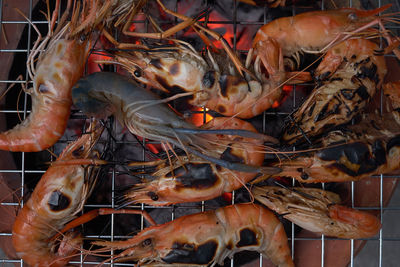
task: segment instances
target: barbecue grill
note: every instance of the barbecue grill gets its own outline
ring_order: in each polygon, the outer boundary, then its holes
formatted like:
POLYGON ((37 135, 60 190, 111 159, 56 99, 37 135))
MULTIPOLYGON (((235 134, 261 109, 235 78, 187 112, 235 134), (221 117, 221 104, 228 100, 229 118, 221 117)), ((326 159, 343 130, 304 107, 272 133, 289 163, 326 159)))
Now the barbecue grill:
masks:
MULTIPOLYGON (((350 182, 339 185, 323 184, 318 186, 339 192, 352 207, 362 210, 375 210, 379 212, 382 222, 382 228, 377 236, 361 240, 342 240, 311 234, 290 223, 285 223, 293 258, 297 260, 301 266, 395 266, 400 258, 400 230, 394 222, 400 218, 400 192, 395 190, 400 175, 379 175, 357 182, 350 182), (392 202, 388 204, 394 191, 392 202)), ((40 12, 46 10, 45 1, 29 0, 0 0, 0 88, 2 92, 11 85, 15 84, 1 101, 0 112, 0 130, 9 129, 20 121, 18 117, 24 118, 30 113, 30 98, 20 90, 22 85, 28 83, 28 78, 25 61, 37 36, 29 22, 16 12, 13 7, 19 8, 45 35, 47 31, 47 22, 40 12)), ((232 46, 235 50, 244 55, 251 44, 252 37, 260 26, 278 17, 294 15, 305 11, 332 8, 331 1, 288 1, 287 6, 278 8, 256 7, 232 0, 216 1, 164 1, 168 8, 194 18, 209 7, 203 22, 210 28, 221 34, 232 46)), ((0 222, 0 245, 5 254, 0 255, 0 266, 24 266, 23 260, 12 254, 11 241, 11 229, 15 209, 21 207, 48 166, 44 163, 55 159, 50 152, 45 151, 40 153, 18 153, 0 152, 0 199, 0 209, 4 217, 0 222)), ((260 131, 270 135, 277 136, 287 116, 299 106, 313 87, 312 83, 285 89, 285 99, 280 106, 269 110, 250 120, 260 131)), ((146 227, 145 219, 126 215, 109 215, 83 226, 82 231, 86 239, 99 238, 113 240, 129 238, 132 233, 146 227)), ((157 223, 164 223, 185 214, 190 214, 234 203, 245 202, 250 199, 245 189, 233 193, 231 199, 221 198, 204 202, 175 205, 168 207, 154 207, 142 205, 132 205, 128 207, 148 210, 157 223)), ((116 200, 121 189, 130 184, 138 182, 137 178, 127 175, 124 167, 111 168, 107 177, 98 183, 96 191, 85 206, 84 211, 102 207, 118 207, 116 200)), ((128 153, 131 160, 147 160, 147 142, 133 137, 119 126, 117 122, 111 120, 107 123, 109 130, 107 134, 113 136, 112 150, 115 155, 114 161, 123 160, 117 156, 128 153)), ((76 135, 81 133, 85 118, 78 110, 73 110, 67 132, 51 151, 58 155, 66 143, 76 139, 76 135)), ((269 266, 269 261, 254 253, 246 254, 239 253, 231 260, 226 260, 226 266, 269 266)), ((155 18, 161 27, 170 27, 180 22, 175 18, 167 15, 150 3, 145 9, 155 18)), ((376 8, 385 5, 384 1, 372 0, 333 1, 340 7, 376 8)), ((104 259, 93 257, 87 257, 83 254, 71 260, 71 264, 78 266, 96 266, 104 259)), ((176 34, 176 38, 185 40, 194 45, 197 49, 201 49, 201 42, 191 30, 185 30, 176 34)), ((151 26, 145 17, 137 17, 134 22, 137 30, 151 31, 151 26)), ((207 110, 189 110, 184 113, 189 117, 200 116, 200 121, 206 121, 207 110)), ((396 80, 397 61, 389 54, 387 58, 392 79, 396 80)), ((132 264, 110 262, 105 265, 118 266, 132 266, 132 264)), ((400 5, 397 1, 391 8, 392 12, 400 10, 400 5)), ((397 25, 387 27, 396 32, 397 25)))

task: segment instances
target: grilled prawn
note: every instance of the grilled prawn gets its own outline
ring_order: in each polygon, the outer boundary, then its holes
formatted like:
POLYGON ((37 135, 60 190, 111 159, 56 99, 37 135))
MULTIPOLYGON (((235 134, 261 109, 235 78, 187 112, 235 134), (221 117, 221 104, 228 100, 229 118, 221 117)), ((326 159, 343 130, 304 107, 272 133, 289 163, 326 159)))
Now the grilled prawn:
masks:
POLYGON ((255 187, 251 190, 256 199, 285 218, 307 230, 334 237, 354 239, 371 237, 377 234, 382 226, 379 219, 369 213, 357 210, 340 205, 340 198, 337 194, 327 191, 315 188, 302 188, 298 187, 290 189, 270 186, 255 187))
POLYGON ((221 264, 226 257, 231 257, 237 252, 245 250, 257 251, 268 257, 277 267, 294 266, 287 242, 286 234, 282 225, 272 212, 258 205, 251 203, 247 204, 238 204, 210 211, 184 216, 164 224, 152 226, 143 230, 131 239, 111 242, 103 241, 97 241, 92 243, 106 247, 98 251, 108 251, 112 249, 121 249, 125 251, 111 258, 115 260, 136 260, 140 266, 205 266, 221 264))
MULTIPOLYGON (((270 41, 272 39, 276 41, 282 50, 283 57, 285 57, 285 66, 291 68, 292 70, 297 68, 300 53, 320 53, 325 52, 334 45, 352 37, 359 37, 351 33, 365 33, 369 35, 377 33, 371 27, 386 19, 377 15, 391 6, 391 4, 371 10, 360 10, 353 8, 343 8, 335 10, 315 11, 302 13, 295 16, 278 18, 266 24, 259 29, 253 41, 252 50, 254 55, 259 56, 264 64, 268 64, 268 59, 271 50, 270 41), (289 58, 294 57, 296 62, 289 58)), ((388 38, 388 43, 392 44, 392 39, 382 29, 383 35, 388 38)))
POLYGON ((61 240, 49 240, 63 228, 65 224, 74 219, 77 213, 81 211, 86 200, 89 196, 93 188, 100 167, 83 167, 79 161, 91 158, 93 146, 101 133, 101 128, 95 128, 93 124, 90 130, 92 134, 85 134, 77 140, 66 147, 57 160, 55 166, 51 166, 42 177, 31 196, 20 211, 13 226, 12 235, 12 242, 18 256, 20 257, 31 266, 51 266, 53 267, 66 265, 69 260, 81 245, 82 239, 78 233, 70 231, 63 235, 61 240), (78 161, 72 165, 59 165, 60 163, 71 161, 78 161))
MULTIPOLYGON (((246 183, 255 177, 255 173, 246 173, 229 170, 216 165, 197 157, 190 156, 190 158, 183 156, 178 159, 174 159, 172 167, 164 162, 162 162, 155 172, 149 175, 155 179, 137 185, 124 194, 127 203, 144 203, 152 205, 168 205, 177 203, 201 201, 215 198, 225 192, 230 192, 241 187, 246 183)), ((217 136, 217 142, 222 142, 226 143, 226 149, 217 148, 220 158, 232 162, 239 162, 253 166, 259 166, 263 163, 264 157, 262 142, 261 140, 246 138, 235 136, 217 136)), ((249 123, 236 118, 224 118, 220 117, 214 119, 201 127, 203 129, 242 129, 256 132, 255 128, 249 123)))
POLYGON ((286 128, 282 139, 288 143, 303 142, 305 137, 312 138, 335 126, 349 122, 352 118, 363 110, 366 105, 375 94, 376 90, 380 88, 387 71, 384 56, 374 55, 379 49, 378 45, 370 41, 363 39, 352 39, 341 43, 333 47, 325 56, 323 60, 316 70, 315 74, 320 80, 319 84, 307 99, 293 115, 286 128))
MULTIPOLYGON (((186 92, 192 93, 188 100, 191 105, 208 108, 226 116, 236 116, 242 118, 250 118, 260 114, 265 110, 271 107, 273 103, 279 100, 281 95, 281 87, 286 77, 283 68, 283 62, 280 56, 278 46, 276 53, 269 58, 267 69, 269 73, 268 77, 263 74, 260 67, 259 61, 250 66, 254 74, 246 79, 240 75, 235 67, 223 50, 209 50, 203 55, 195 50, 191 45, 183 41, 171 40, 173 45, 154 47, 146 49, 113 52, 113 59, 108 62, 119 64, 130 72, 135 80, 173 95, 186 92)), ((275 47, 275 43, 271 40, 271 46, 275 47)))
POLYGON ((87 58, 90 46, 90 34, 95 9, 92 2, 84 4, 85 9, 80 11, 78 7, 73 12, 71 21, 66 22, 72 4, 70 0, 66 10, 60 20, 57 29, 53 30, 59 11, 60 1, 58 0, 50 22, 50 30, 42 42, 40 35, 32 49, 27 62, 28 73, 33 82, 33 88, 26 90, 32 96, 32 112, 22 123, 7 131, 0 134, 0 149, 14 151, 22 151, 27 152, 44 150, 57 142, 64 133, 72 104, 71 97, 71 87, 80 77, 83 73, 85 62, 87 58), (37 54, 39 54, 35 68, 34 64, 37 54), (88 27, 80 27, 85 24, 88 27))
POLYGON ((215 151, 215 147, 222 146, 218 143, 217 139, 213 140, 216 134, 226 134, 239 135, 244 137, 266 139, 272 140, 271 138, 261 134, 243 130, 228 129, 222 130, 212 130, 200 129, 185 121, 153 94, 140 86, 133 81, 121 75, 114 73, 98 72, 81 79, 74 87, 72 91, 72 96, 74 104, 81 110, 88 115, 98 117, 103 117, 114 114, 120 122, 128 128, 130 132, 139 136, 164 143, 167 148, 172 148, 171 144, 180 148, 184 151, 226 168, 242 172, 256 172, 276 173, 280 169, 267 167, 258 167, 236 162, 230 162, 223 159, 219 159, 219 155, 215 151))
POLYGON ((357 124, 345 126, 330 132, 315 141, 313 146, 303 151, 296 152, 289 159, 285 159, 275 165, 281 168, 280 176, 289 176, 305 183, 328 182, 354 181, 373 175, 383 173, 389 173, 400 168, 399 155, 400 157, 400 124, 396 123, 399 117, 398 110, 381 115, 374 113, 367 113, 362 115, 357 124))
POLYGON ((68 0, 66 9, 57 23, 58 28, 54 29, 60 10, 61 1, 57 0, 55 9, 49 22, 50 27, 47 35, 43 40, 40 34, 28 57, 27 66, 28 73, 33 82, 33 87, 25 91, 32 97, 32 110, 29 116, 22 123, 7 131, 0 134, 0 149, 12 151, 34 152, 41 151, 54 145, 64 133, 70 113, 72 103, 71 92, 72 87, 83 74, 84 69, 91 45, 92 34, 95 29, 106 23, 111 23, 118 16, 126 16, 130 10, 129 5, 133 5, 133 0, 125 1, 110 1, 68 0), (72 21, 67 21, 70 15, 72 21))

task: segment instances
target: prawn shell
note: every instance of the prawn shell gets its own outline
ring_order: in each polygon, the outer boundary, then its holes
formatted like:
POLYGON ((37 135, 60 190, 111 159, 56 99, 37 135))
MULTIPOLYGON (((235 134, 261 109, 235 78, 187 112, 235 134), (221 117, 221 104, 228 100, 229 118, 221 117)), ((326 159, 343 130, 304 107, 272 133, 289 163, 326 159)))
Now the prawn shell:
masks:
MULTIPOLYGON (((124 194, 127 202, 143 203, 157 206, 162 205, 169 205, 179 203, 201 201, 211 199, 219 196, 224 192, 230 192, 241 187, 257 175, 253 173, 238 172, 223 168, 217 165, 206 162, 193 156, 189 157, 182 156, 179 160, 173 160, 173 166, 165 164, 153 173, 154 180, 139 184, 124 194)), ((215 139, 215 146, 214 151, 218 152, 221 158, 231 161, 239 162, 253 166, 261 166, 264 160, 263 145, 263 141, 255 139, 228 135, 217 135, 215 139)), ((255 128, 249 123, 236 118, 217 117, 204 125, 200 129, 239 129, 257 132, 255 128)))
MULTIPOLYGON (((179 41, 170 46, 168 51, 163 51, 163 47, 142 51, 118 51, 113 53, 114 58, 110 62, 119 64, 129 72, 135 80, 173 95, 186 92, 194 94, 187 97, 190 104, 195 106, 208 108, 226 116, 233 116, 241 118, 250 118, 260 114, 272 106, 274 102, 280 99, 282 91, 280 87, 286 78, 283 71, 271 73, 268 79, 263 79, 263 83, 255 79, 250 80, 241 76, 236 72, 232 62, 226 60, 227 56, 222 50, 217 53, 210 52, 203 56, 189 48, 190 45, 183 45, 183 41, 179 41)), ((279 46, 275 46, 269 62, 273 67, 279 67, 280 59, 279 46)))
POLYGON ((83 73, 85 63, 89 50, 88 42, 79 43, 81 41, 61 39, 55 42, 53 46, 45 53, 38 64, 38 68, 33 83, 33 88, 30 92, 32 99, 32 111, 26 119, 12 129, 0 134, 0 149, 12 151, 34 152, 43 150, 55 144, 64 133, 70 113, 70 109, 72 104, 71 95, 72 85, 80 78, 83 73))
POLYGON ((316 77, 329 77, 322 80, 307 99, 294 114, 292 120, 287 125, 282 139, 291 144, 295 143, 298 144, 305 141, 304 134, 311 140, 326 131, 331 129, 336 126, 347 123, 363 110, 368 103, 375 94, 376 90, 380 88, 387 71, 384 57, 375 55, 375 51, 379 49, 378 45, 370 41, 362 39, 351 39, 337 45, 327 52, 323 60, 316 70, 316 77))
MULTIPOLYGON (((78 164, 73 165, 57 165, 49 167, 36 186, 30 198, 20 211, 14 223, 12 231, 12 239, 13 245, 18 255, 31 266, 65 266, 70 259, 71 255, 80 247, 82 240, 81 236, 75 232, 69 232, 64 235, 57 248, 57 241, 49 240, 70 221, 75 218, 75 215, 82 209, 95 180, 93 178, 97 175, 98 167, 89 170, 78 164)), ((56 162, 63 161, 74 160, 81 157, 86 159, 90 156, 94 143, 99 137, 101 133, 101 128, 95 129, 93 127, 92 135, 86 134, 66 147, 56 162)))
POLYGON ((257 251, 270 258, 276 266, 285 267, 290 267, 294 266, 288 245, 286 234, 282 225, 272 212, 258 205, 252 203, 238 204, 200 213, 184 216, 164 224, 149 227, 143 230, 131 239, 113 242, 99 241, 93 243, 110 248, 126 249, 115 258, 118 260, 137 260, 140 266, 207 266, 217 264, 223 264, 225 257, 231 257, 237 252, 245 250, 257 251))
POLYGON ((391 6, 387 5, 380 8, 366 11, 353 8, 345 8, 334 10, 314 11, 301 13, 295 16, 278 18, 262 26, 257 32, 253 42, 253 47, 267 38, 272 37, 280 44, 284 56, 290 56, 301 51, 316 51, 318 52, 327 47, 329 43, 342 34, 354 31, 378 18, 376 15, 391 6))
POLYGON ((254 187, 252 191, 256 199, 285 218, 307 230, 321 234, 342 238, 348 238, 352 239, 359 238, 368 238, 376 235, 382 226, 379 219, 368 213, 336 204, 341 201, 339 196, 335 193, 315 188, 300 188, 298 187, 289 189, 270 186, 264 186, 262 187, 254 187))

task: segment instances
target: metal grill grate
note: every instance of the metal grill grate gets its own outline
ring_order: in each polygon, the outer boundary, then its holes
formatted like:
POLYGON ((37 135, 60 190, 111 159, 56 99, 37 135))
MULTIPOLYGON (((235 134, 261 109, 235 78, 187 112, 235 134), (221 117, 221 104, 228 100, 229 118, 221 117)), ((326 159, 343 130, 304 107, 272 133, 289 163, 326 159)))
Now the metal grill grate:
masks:
MULTIPOLYGON (((356 241, 351 240, 349 248, 350 266, 394 266, 397 254, 392 252, 400 249, 400 233, 393 222, 400 217, 399 189, 395 194, 396 202, 385 207, 385 200, 390 198, 391 190, 386 190, 385 185, 396 184, 400 177, 391 175, 381 175, 372 178, 370 183, 375 183, 379 186, 378 204, 370 207, 356 207, 355 202, 356 187, 356 183, 350 183, 350 195, 352 206, 359 209, 374 209, 380 211, 383 226, 378 236, 369 239, 367 245, 369 253, 363 253, 362 257, 355 259, 357 252, 356 241)), ((14 64, 25 66, 26 57, 36 37, 32 26, 14 11, 13 6, 20 8, 35 25, 43 26, 46 32, 47 21, 37 19, 39 8, 34 8, 38 0, 14 1, 0 0, 0 55, 2 68, 7 69, 12 65, 12 59, 6 60, 9 55, 22 58, 20 62, 14 60, 14 64), (21 33, 21 41, 17 47, 21 33), (6 67, 2 63, 7 62, 6 67)), ((9 196, 0 195, 1 207, 17 207, 23 204, 23 200, 29 189, 45 171, 45 167, 30 162, 38 154, 24 153, 14 153, 15 166, 8 152, 4 152, 1 159, 5 159, 0 168, 0 173, 15 189, 21 201, 4 200, 9 196)), ((223 1, 227 20, 208 20, 208 25, 218 24, 233 28, 232 44, 236 50, 242 32, 237 29, 244 26, 256 29, 277 16, 275 11, 266 7, 262 8, 259 19, 253 21, 254 17, 238 18, 238 11, 252 9, 236 1, 223 1)), ((333 239, 322 236, 317 238, 305 237, 299 237, 295 235, 295 227, 292 223, 289 229, 288 235, 293 257, 298 257, 296 250, 299 241, 308 242, 318 242, 319 246, 318 251, 313 251, 315 257, 320 257, 320 266, 327 266, 327 258, 329 253, 326 242, 333 239)), ((298 91, 294 88, 287 99, 289 108, 282 108, 266 112, 252 121, 260 126, 262 132, 268 132, 270 118, 284 117, 297 107, 304 97, 297 95, 298 91)), ((167 212, 170 221, 184 213, 192 213, 214 208, 212 203, 203 202, 192 205, 188 204, 169 207, 151 207, 140 205, 132 207, 149 210, 162 210, 167 212)), ((22 95, 18 109, 12 99, 16 99, 19 92, 18 88, 14 88, 8 93, 16 96, 7 99, 5 105, 1 106, 0 116, 11 117, 19 113, 24 119, 29 112, 29 97, 22 95)), ((116 228, 121 216, 111 215, 103 221, 110 224, 106 231, 84 232, 86 238, 107 238, 112 240, 130 237, 121 235, 120 230, 116 228)), ((108 191, 111 203, 97 202, 92 199, 85 206, 85 210, 101 207, 117 207, 114 199, 119 182, 119 170, 112 170, 110 177, 108 191)), ((12 83, 20 84, 28 81, 17 79, 15 73, 0 73, 0 87, 2 91, 12 83)), ((75 260, 70 263, 80 266, 90 266, 99 264, 102 260, 90 258, 81 255, 79 260, 75 260)), ((283 14, 294 15, 311 9, 293 5, 281 9, 283 14)), ((8 259, 4 255, 0 260, 0 266, 13 266, 13 264, 23 266, 23 261, 19 259, 8 259)), ((0 232, 0 242, 11 242, 11 231, 0 232)), ((267 261, 261 257, 247 266, 267 266, 267 261)), ((65 135, 56 147, 55 151, 74 139, 65 135)), ((183 2, 174 2, 174 7, 169 0, 169 7, 181 13, 183 2)), ((324 9, 327 3, 323 1, 311 4, 313 10, 318 7, 324 9)), ((73 113, 71 120, 82 121, 82 116, 78 113, 73 113)), ((145 152, 142 148, 136 159, 145 160, 145 152)), ((373 7, 383 6, 382 2, 377 0, 373 1, 373 7)), ((112 266, 131 266, 131 264, 117 263, 111 263, 112 266)), ((201 1, 200 10, 207 7, 207 1, 201 1)), ((53 159, 48 155, 39 157, 44 161, 53 159)), ((24 66, 21 72, 27 80, 27 71, 24 66)), ((115 141, 115 146, 125 144, 124 140, 115 141)), ((114 134, 116 135, 117 123, 112 122, 114 134)), ((140 219, 140 230, 145 226, 143 218, 140 219)), ((347 6, 351 7, 356 1, 349 0, 347 6)), ((235 266, 235 262, 231 259, 230 266, 235 266)), ((235 193, 231 203, 236 202, 235 193)), ((128 144, 138 147, 133 141, 128 144)), ((136 21, 147 25, 147 21, 136 21)), ((238 46, 239 52, 247 52, 242 50, 238 46)), ((84 226, 84 231, 91 226, 84 226)), ((393 7, 398 10, 398 6, 393 7)), ((194 14, 185 14, 191 16, 194 14)), ((360 192, 366 194, 369 192, 360 192)))

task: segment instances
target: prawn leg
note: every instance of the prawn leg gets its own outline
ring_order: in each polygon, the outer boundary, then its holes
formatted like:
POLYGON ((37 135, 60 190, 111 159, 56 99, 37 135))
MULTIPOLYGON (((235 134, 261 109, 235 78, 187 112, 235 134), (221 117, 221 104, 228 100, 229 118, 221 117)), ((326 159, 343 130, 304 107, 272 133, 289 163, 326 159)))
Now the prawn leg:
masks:
MULTIPOLYGON (((220 41, 224 49, 230 58, 233 62, 241 76, 243 76, 243 71, 248 72, 227 42, 221 35, 207 28, 200 25, 197 20, 172 11, 166 8, 164 4, 159 0, 156 1, 162 9, 167 13, 178 18, 184 21, 167 30, 163 32, 157 33, 145 33, 133 32, 128 30, 128 24, 125 24, 123 31, 124 34, 129 36, 142 38, 163 39, 167 38, 171 36, 179 31, 184 29, 190 26, 196 27, 205 32, 209 34, 218 41, 220 41)), ((126 47, 126 44, 118 44, 117 47, 126 47)), ((112 38, 112 42, 116 43, 112 38)))
POLYGON ((92 210, 82 215, 66 224, 64 228, 60 230, 57 234, 49 240, 53 240, 57 238, 62 234, 66 232, 71 229, 75 228, 78 226, 93 220, 94 219, 101 215, 122 214, 134 214, 141 215, 152 225, 156 225, 155 221, 154 220, 147 212, 142 210, 126 209, 118 209, 118 210, 110 208, 101 208, 93 210, 92 210))

